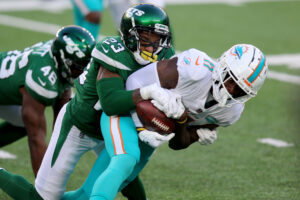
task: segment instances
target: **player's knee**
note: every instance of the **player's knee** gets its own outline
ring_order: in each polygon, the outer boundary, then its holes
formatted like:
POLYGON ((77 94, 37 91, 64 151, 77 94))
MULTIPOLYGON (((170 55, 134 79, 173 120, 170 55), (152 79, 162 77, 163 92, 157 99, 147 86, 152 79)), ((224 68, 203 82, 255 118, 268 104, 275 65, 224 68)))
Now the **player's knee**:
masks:
POLYGON ((137 162, 138 162, 136 158, 133 156, 129 154, 121 154, 123 155, 114 156, 111 161, 112 162, 111 169, 113 170, 117 170, 120 175, 124 177, 125 180, 129 175, 130 175, 134 168, 137 162))

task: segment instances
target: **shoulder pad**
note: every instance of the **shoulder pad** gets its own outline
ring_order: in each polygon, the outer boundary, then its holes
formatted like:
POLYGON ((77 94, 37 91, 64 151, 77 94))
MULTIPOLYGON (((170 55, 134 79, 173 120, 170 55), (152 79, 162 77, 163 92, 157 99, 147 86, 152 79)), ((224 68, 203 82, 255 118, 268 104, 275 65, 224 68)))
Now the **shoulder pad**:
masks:
POLYGON ((207 81, 211 79, 212 71, 213 71, 214 63, 206 54, 200 51, 194 49, 190 49, 190 50, 185 51, 177 55, 178 57, 177 65, 180 76, 183 77, 188 80, 207 80, 207 81))
POLYGON ((96 62, 100 62, 104 67, 109 67, 116 68, 124 70, 131 70, 130 68, 123 64, 120 60, 123 56, 125 58, 127 57, 129 52, 127 48, 124 45, 120 38, 121 37, 106 37, 100 42, 95 47, 92 52, 92 56, 96 62), (115 58, 120 58, 118 59, 115 58))

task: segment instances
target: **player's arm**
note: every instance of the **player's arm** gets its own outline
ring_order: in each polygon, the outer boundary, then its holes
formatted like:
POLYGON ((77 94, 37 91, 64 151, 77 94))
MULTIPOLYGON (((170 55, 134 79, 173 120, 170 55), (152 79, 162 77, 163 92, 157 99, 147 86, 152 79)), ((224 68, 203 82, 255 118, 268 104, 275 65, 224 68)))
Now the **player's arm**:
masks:
POLYGON ((97 11, 91 11, 83 0, 75 0, 74 2, 77 7, 88 22, 95 24, 97 24, 101 23, 101 12, 97 11))
POLYGON ((63 106, 65 104, 70 100, 71 96, 71 88, 67 88, 69 89, 65 90, 61 97, 54 102, 53 107, 52 105, 54 115, 53 124, 54 125, 58 114, 60 110, 63 106))
POLYGON ((22 118, 24 122, 28 136, 28 140, 30 151, 32 165, 34 173, 36 176, 41 163, 45 152, 47 148, 46 137, 46 121, 44 113, 45 109, 45 105, 42 104, 32 97, 27 91, 25 87, 21 87, 20 90, 23 99, 22 102, 22 118))
MULTIPOLYGON (((135 108, 136 103, 142 100, 140 96, 137 92, 132 90, 128 91, 125 90, 125 84, 123 79, 118 73, 110 71, 100 65, 97 77, 97 90, 103 111, 108 115, 120 115, 129 113, 131 110, 135 108)), ((99 65, 99 63, 94 63, 99 65)))
POLYGON ((203 145, 211 144, 216 138, 216 133, 218 125, 214 124, 210 124, 198 126, 187 126, 187 123, 183 121, 182 122, 178 121, 176 125, 175 131, 175 135, 169 142, 169 147, 175 150, 185 149, 186 148, 195 142, 198 142, 203 145))
POLYGON ((184 110, 185 109, 178 109, 184 106, 177 106, 182 102, 177 102, 176 96, 172 94, 166 90, 158 86, 156 83, 144 86, 140 88, 134 89, 125 90, 125 85, 124 81, 119 74, 111 71, 103 67, 100 67, 98 72, 97 79, 97 90, 101 104, 102 108, 107 115, 119 115, 126 114, 133 110, 138 102, 149 99, 153 99, 166 107, 159 108, 162 110, 168 115, 174 118, 179 118, 184 110))

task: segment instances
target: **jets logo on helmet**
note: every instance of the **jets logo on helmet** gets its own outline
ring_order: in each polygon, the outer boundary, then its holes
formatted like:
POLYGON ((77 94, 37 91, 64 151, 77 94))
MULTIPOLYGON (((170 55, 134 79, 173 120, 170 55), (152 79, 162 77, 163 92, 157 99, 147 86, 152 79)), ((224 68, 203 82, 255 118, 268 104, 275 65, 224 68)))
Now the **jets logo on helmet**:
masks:
POLYGON ((268 67, 266 61, 264 54, 256 47, 252 45, 246 44, 239 44, 234 46, 227 51, 220 57, 218 61, 218 65, 214 68, 212 76, 213 82, 213 95, 215 99, 219 102, 219 105, 224 106, 229 105, 233 103, 244 103, 252 97, 254 97, 262 86, 267 76, 268 67), (241 90, 240 95, 234 96, 230 94, 227 90, 225 86, 225 82, 232 79, 241 90))
POLYGON ((129 8, 126 13, 126 17, 130 18, 134 15, 139 16, 143 16, 141 15, 145 14, 145 12, 141 10, 134 8, 129 8))
POLYGON ((85 55, 72 40, 72 39, 65 35, 64 34, 63 39, 66 43, 66 51, 71 54, 73 54, 75 51, 76 56, 80 58, 83 58, 85 55))

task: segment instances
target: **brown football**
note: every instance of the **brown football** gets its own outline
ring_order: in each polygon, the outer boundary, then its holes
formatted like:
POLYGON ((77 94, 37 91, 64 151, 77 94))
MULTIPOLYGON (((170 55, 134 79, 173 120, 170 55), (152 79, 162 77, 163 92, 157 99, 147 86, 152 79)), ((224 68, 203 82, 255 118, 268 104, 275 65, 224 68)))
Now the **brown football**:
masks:
POLYGON ((175 121, 172 119, 167 117, 164 112, 161 111, 154 106, 151 102, 151 100, 145 100, 147 101, 142 101, 137 104, 136 109, 137 114, 140 120, 143 124, 146 129, 157 132, 161 134, 166 135, 173 132, 175 128, 175 121))

